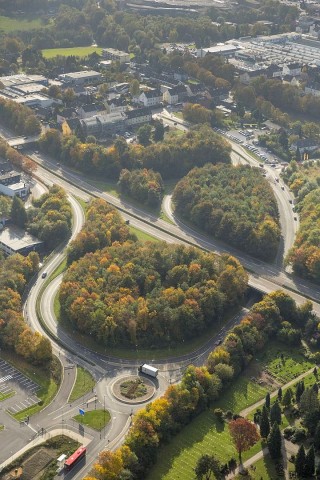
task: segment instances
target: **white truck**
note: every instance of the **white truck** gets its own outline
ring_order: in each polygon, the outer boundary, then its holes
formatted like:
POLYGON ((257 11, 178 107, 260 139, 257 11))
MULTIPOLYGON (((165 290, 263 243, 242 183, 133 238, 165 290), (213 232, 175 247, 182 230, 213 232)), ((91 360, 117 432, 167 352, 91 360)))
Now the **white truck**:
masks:
POLYGON ((158 374, 158 369, 154 367, 147 364, 142 364, 144 365, 140 365, 138 371, 139 369, 139 372, 143 373, 152 377, 156 378, 158 374))

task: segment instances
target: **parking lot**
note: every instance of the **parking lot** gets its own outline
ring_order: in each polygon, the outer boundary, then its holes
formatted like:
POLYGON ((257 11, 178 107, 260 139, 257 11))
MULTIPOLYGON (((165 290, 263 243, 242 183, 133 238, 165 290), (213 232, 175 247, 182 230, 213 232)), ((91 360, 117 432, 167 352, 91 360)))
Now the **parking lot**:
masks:
POLYGON ((0 362, 0 392, 4 395, 8 395, 13 392, 15 392, 15 396, 5 401, 8 406, 6 409, 12 414, 14 414, 38 402, 39 400, 36 394, 40 387, 33 381, 27 377, 7 362, 1 359, 0 362))

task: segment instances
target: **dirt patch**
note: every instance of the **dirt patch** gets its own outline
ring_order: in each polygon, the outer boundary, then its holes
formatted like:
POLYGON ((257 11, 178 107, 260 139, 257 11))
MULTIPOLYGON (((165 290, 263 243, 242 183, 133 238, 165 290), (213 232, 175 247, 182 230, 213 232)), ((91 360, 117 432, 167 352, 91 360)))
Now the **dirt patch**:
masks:
POLYGON ((9 480, 18 478, 21 480, 35 480, 40 472, 47 467, 47 466, 56 456, 55 452, 51 450, 45 448, 41 448, 36 452, 29 458, 25 461, 19 469, 20 476, 17 476, 15 469, 8 473, 4 478, 4 480, 9 480))
POLYGON ((128 376, 119 379, 113 384, 112 388, 112 392, 115 397, 119 400, 125 403, 134 404, 139 403, 143 403, 151 399, 156 391, 154 383, 150 380, 145 378, 141 379, 139 376, 128 376), (123 385, 127 385, 126 392, 128 388, 130 396, 125 396, 126 393, 123 389, 123 385), (134 396, 138 393, 136 388, 143 385, 143 389, 141 389, 138 396, 134 396), (122 390, 124 393, 123 395, 122 390))
POLYGON ((257 361, 253 360, 248 368, 246 372, 247 376, 253 381, 262 386, 273 390, 279 388, 282 384, 273 377, 267 371, 263 370, 257 361))

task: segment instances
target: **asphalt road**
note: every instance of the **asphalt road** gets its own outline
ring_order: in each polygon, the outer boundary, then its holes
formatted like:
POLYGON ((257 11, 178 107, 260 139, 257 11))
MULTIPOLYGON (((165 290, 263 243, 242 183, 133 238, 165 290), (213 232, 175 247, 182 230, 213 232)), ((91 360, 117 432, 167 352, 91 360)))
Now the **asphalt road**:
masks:
MULTIPOLYGON (((128 203, 115 198, 91 185, 82 177, 64 167, 57 166, 56 162, 42 155, 29 155, 46 168, 38 167, 37 175, 47 184, 58 183, 69 193, 74 216, 72 239, 78 233, 84 223, 84 216, 79 204, 71 195, 76 196, 86 201, 92 196, 103 198, 121 210, 125 219, 130 220, 130 224, 170 243, 190 243, 219 253, 229 252, 238 257, 241 262, 251 271, 249 284, 266 293, 283 286, 300 304, 304 301, 304 294, 316 300, 319 298, 319 287, 309 282, 288 275, 281 266, 266 264, 196 231, 175 219, 178 225, 172 225, 156 218, 140 208, 133 207, 128 203), (59 175, 55 175, 55 170, 59 175)), ((124 374, 136 372, 136 362, 122 360, 92 352, 76 342, 56 324, 53 307, 54 297, 61 279, 58 277, 45 289, 40 306, 43 318, 49 329, 58 337, 59 341, 52 340, 54 351, 60 358, 64 367, 70 366, 70 362, 84 366, 98 379, 97 390, 98 401, 111 411, 113 422, 104 434, 107 439, 95 437, 91 445, 86 466, 80 469, 72 478, 82 478, 99 451, 107 445, 107 440, 114 446, 120 442, 129 425, 128 420, 132 409, 115 400, 111 393, 111 387, 115 377, 124 374)), ((158 395, 166 388, 168 381, 177 381, 187 364, 192 362, 201 365, 216 342, 220 341, 231 327, 242 319, 245 309, 240 314, 233 318, 221 331, 195 352, 155 363, 160 367, 158 395)), ((71 407, 66 401, 71 389, 71 374, 65 375, 63 384, 55 403, 39 414, 37 420, 47 426, 55 422, 71 421, 67 420, 79 406, 76 401, 71 407)), ((24 310, 25 318, 34 329, 44 332, 36 314, 36 302, 44 282, 41 278, 41 271, 35 284, 31 289, 24 310)), ((51 257, 45 268, 49 276, 64 257, 64 248, 58 248, 51 257)), ((287 219, 287 229, 293 228, 287 204, 283 201, 283 214, 287 219)), ((284 251, 291 244, 293 236, 290 232, 284 251)), ((314 302, 314 310, 320 315, 320 303, 314 302)), ((79 402, 83 404, 89 399, 89 394, 79 402)), ((182 125, 181 129, 188 129, 182 125)))

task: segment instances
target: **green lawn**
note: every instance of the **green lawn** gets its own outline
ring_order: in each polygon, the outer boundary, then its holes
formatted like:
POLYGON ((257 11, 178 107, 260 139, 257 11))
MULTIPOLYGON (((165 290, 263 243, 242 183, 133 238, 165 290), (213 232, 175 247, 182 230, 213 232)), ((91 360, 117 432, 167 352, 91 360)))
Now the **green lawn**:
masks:
POLYGON ((33 19, 27 19, 25 15, 18 19, 4 16, 0 16, 0 32, 7 33, 11 33, 14 31, 26 31, 35 29, 39 28, 43 26, 43 24, 39 18, 33 19))
MULTIPOLYGON (((196 418, 174 438, 170 443, 159 450, 158 460, 155 467, 151 470, 148 480, 194 480, 194 469, 196 462, 200 455, 206 453, 215 455, 224 463, 232 457, 236 457, 236 453, 229 434, 228 425, 225 423, 221 424, 214 416, 212 409, 220 407, 224 410, 231 410, 236 413, 266 396, 267 389, 256 384, 249 379, 250 372, 248 376, 243 375, 236 380, 230 389, 225 392, 220 400, 214 403, 213 407, 196 418)), ((249 458, 260 450, 261 446, 260 442, 251 449, 245 453, 244 458, 249 458)))
POLYGON ((77 422, 90 427, 96 430, 101 431, 109 422, 111 418, 111 416, 108 410, 94 410, 92 411, 88 411, 87 413, 86 411, 84 415, 76 415, 74 418, 77 422))
POLYGON ((77 375, 75 384, 71 393, 68 401, 71 402, 78 399, 84 395, 92 390, 96 383, 94 379, 90 373, 88 371, 81 367, 77 367, 77 375))
POLYGON ((119 198, 120 196, 119 188, 116 182, 109 182, 100 180, 96 180, 89 177, 88 182, 104 192, 109 193, 109 194, 115 196, 113 197, 119 198))
POLYGON ((290 347, 278 342, 272 342, 264 352, 257 357, 257 362, 260 368, 264 369, 269 373, 278 381, 283 384, 287 383, 313 367, 315 364, 307 360, 303 355, 301 349, 294 347, 290 347), (280 357, 282 352, 284 356, 283 362, 280 357))
POLYGON ((146 241, 159 242, 159 239, 156 238, 143 231, 138 229, 138 228, 130 226, 130 231, 136 235, 139 241, 145 242, 146 241))
MULTIPOLYGON (((249 467, 248 475, 241 475, 235 476, 236 480, 262 480, 260 479, 267 480, 280 480, 284 479, 284 476, 278 475, 276 470, 275 465, 268 453, 254 464, 254 470, 249 467)), ((289 466, 291 465, 289 462, 289 466)))
POLYGON ((94 52, 101 54, 102 52, 102 48, 98 47, 89 46, 87 47, 82 47, 64 48, 46 49, 42 50, 42 53, 45 58, 49 59, 58 55, 65 56, 72 56, 85 57, 94 52))
MULTIPOLYGON (((199 456, 204 453, 215 454, 222 463, 236 455, 232 442, 230 438, 227 425, 221 424, 215 419, 212 410, 203 413, 195 419, 174 438, 171 443, 159 449, 158 461, 148 477, 148 480, 194 480, 194 473, 193 469, 199 456)), ((267 392, 267 388, 259 385, 250 379, 256 377, 259 371, 266 369, 281 383, 288 382, 311 368, 314 365, 306 360, 299 349, 291 348, 277 342, 270 343, 265 352, 259 354, 249 367, 232 385, 211 408, 221 408, 225 411, 230 410, 234 413, 238 413, 249 406, 264 398, 267 392), (283 364, 280 357, 281 351, 285 356, 283 364)), ((273 479, 273 466, 267 457, 259 463, 256 471, 261 472, 260 476, 250 477, 260 480, 261 476, 264 480, 273 479)), ((260 441, 251 449, 245 453, 244 459, 249 458, 262 449, 260 441)), ((305 380, 306 386, 313 384, 315 380, 313 374, 309 374, 305 380)), ((283 415, 283 428, 291 423, 291 419, 283 415)))

